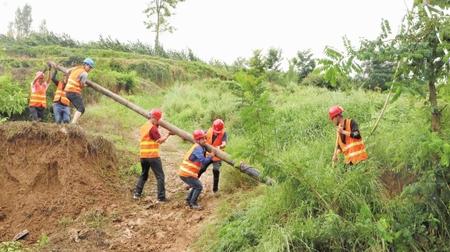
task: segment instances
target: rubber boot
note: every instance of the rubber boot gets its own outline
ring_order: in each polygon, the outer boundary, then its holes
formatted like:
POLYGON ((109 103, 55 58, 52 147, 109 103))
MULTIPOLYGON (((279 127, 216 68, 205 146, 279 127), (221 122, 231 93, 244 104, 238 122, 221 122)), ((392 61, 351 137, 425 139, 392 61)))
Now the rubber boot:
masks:
POLYGON ((201 189, 192 189, 193 193, 192 192, 192 196, 190 200, 190 207, 193 209, 200 209, 201 207, 197 204, 197 200, 201 192, 201 189))
POLYGON ((217 192, 218 191, 219 179, 220 175, 220 171, 218 170, 213 170, 213 192, 217 192))

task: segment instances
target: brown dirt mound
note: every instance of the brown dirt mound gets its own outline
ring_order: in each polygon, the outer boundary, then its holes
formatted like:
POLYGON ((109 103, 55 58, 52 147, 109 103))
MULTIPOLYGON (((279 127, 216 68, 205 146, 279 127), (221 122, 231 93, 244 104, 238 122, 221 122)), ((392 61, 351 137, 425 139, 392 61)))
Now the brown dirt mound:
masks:
POLYGON ((0 123, 0 216, 0 242, 10 240, 19 232, 25 229, 30 230, 29 241, 35 241, 42 232, 50 235, 63 218, 75 218, 81 213, 92 206, 105 207, 115 200, 117 196, 114 192, 118 190, 115 185, 118 180, 117 159, 113 145, 103 138, 86 136, 82 130, 75 126, 66 126, 67 133, 63 133, 60 126, 53 124, 22 122, 0 123))

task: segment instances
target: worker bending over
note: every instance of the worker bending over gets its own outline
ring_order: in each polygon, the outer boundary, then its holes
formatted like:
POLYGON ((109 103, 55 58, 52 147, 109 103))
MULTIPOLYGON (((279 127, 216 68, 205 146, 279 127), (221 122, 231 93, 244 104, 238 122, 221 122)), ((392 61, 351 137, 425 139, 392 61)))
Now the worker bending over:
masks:
POLYGON ((349 118, 344 119, 342 115, 344 111, 342 107, 335 105, 337 106, 332 106, 329 110, 329 116, 333 123, 336 127, 336 143, 335 148, 332 159, 333 166, 338 159, 338 154, 343 153, 345 160, 345 164, 354 165, 368 158, 368 154, 367 153, 356 121, 349 118))
POLYGON ((187 195, 186 202, 191 209, 201 209, 197 202, 199 196, 203 188, 201 181, 197 178, 201 167, 206 165, 211 162, 212 159, 215 155, 215 149, 211 152, 210 156, 206 157, 206 134, 201 130, 196 130, 193 132, 193 136, 195 143, 189 150, 185 155, 181 164, 180 165, 178 173, 182 181, 186 183, 191 189, 187 195))

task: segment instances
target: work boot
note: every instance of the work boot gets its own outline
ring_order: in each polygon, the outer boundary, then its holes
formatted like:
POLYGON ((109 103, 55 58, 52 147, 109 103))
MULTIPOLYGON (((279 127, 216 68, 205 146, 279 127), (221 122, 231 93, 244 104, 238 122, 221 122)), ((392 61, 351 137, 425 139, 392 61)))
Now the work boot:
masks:
POLYGON ((194 210, 200 210, 203 208, 201 206, 196 203, 194 204, 190 204, 190 208, 194 210))
POLYGON ((136 192, 134 192, 133 195, 133 199, 135 200, 139 200, 141 198, 141 194, 140 194, 136 192))

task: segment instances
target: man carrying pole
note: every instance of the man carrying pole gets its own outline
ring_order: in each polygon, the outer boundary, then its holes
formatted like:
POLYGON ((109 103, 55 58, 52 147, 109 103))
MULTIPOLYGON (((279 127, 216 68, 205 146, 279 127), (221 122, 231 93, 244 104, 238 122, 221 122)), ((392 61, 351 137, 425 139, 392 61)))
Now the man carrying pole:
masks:
POLYGON ((162 111, 159 109, 153 109, 149 112, 150 118, 140 129, 140 157, 142 172, 136 185, 133 197, 135 200, 140 198, 145 184, 148 178, 149 169, 151 168, 155 176, 157 183, 157 196, 158 202, 166 202, 165 187, 165 177, 160 156, 160 145, 166 141, 170 135, 170 133, 164 137, 161 137, 158 127, 158 123, 162 116, 162 111))
POLYGON ((76 124, 81 116, 85 112, 85 107, 82 99, 81 92, 86 83, 88 77, 88 73, 95 65, 94 61, 90 58, 86 58, 83 62, 83 65, 74 67, 70 71, 67 84, 64 89, 66 96, 77 110, 74 114, 73 118, 71 123, 76 124))

